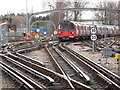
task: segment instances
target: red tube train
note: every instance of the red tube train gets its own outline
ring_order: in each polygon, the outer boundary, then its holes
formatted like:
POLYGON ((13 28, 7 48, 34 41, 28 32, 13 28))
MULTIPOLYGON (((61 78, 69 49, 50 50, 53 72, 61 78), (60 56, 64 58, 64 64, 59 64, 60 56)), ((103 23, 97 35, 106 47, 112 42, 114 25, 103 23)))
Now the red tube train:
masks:
POLYGON ((100 26, 102 25, 97 25, 83 24, 79 23, 81 22, 71 21, 64 21, 58 25, 57 33, 56 35, 59 40, 64 40, 75 39, 73 40, 80 39, 90 39, 91 34, 92 36, 91 32, 91 28, 93 28, 93 26, 96 30, 96 34, 98 38, 105 37, 105 36, 108 37, 113 36, 120 35, 120 29, 119 31, 118 26, 104 25, 100 26))

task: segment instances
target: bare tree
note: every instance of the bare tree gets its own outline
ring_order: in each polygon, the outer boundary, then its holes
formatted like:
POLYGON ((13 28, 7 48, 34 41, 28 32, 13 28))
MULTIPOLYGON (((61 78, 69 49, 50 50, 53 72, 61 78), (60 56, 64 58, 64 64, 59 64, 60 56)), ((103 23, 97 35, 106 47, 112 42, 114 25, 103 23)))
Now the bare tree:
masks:
MULTIPOLYGON (((61 2, 61 0, 57 0, 57 3, 56 0, 51 0, 52 2, 53 3, 48 2, 48 3, 50 7, 50 9, 59 9, 72 8, 84 8, 90 3, 84 0, 65 0, 61 2)), ((62 21, 65 17, 65 15, 67 19, 68 17, 72 20, 77 20, 81 19, 82 11, 76 11, 72 12, 69 12, 69 15, 67 11, 66 13, 64 12, 65 13, 61 12, 63 13, 60 12, 56 14, 58 17, 58 22, 62 21)), ((50 17, 54 17, 55 13, 53 16, 50 17)))
MULTIPOLYGON (((59 0, 51 0, 49 1, 48 1, 47 5, 49 6, 50 10, 60 9, 71 8, 83 8, 87 6, 88 4, 89 3, 84 1, 86 0, 75 0, 77 1, 73 0, 61 0, 63 1, 59 0)), ((50 19, 57 27, 59 23, 66 19, 67 20, 79 20, 81 17, 82 13, 81 12, 83 11, 65 11, 67 12, 62 12, 50 13, 50 19)), ((51 32, 53 32, 52 30, 51 32)))
MULTIPOLYGON (((67 1, 65 0, 62 2, 58 0, 56 3, 56 0, 51 0, 51 2, 48 2, 48 4, 50 8, 50 10, 61 9, 66 9, 64 8, 68 7, 69 2, 65 2, 67 1)), ((55 25, 57 27, 59 23, 63 21, 65 17, 65 13, 63 12, 58 12, 54 13, 50 13, 50 19, 55 25)), ((53 32, 52 30, 51 32, 53 32)))
MULTIPOLYGON (((71 7, 78 8, 84 8, 90 3, 84 0, 72 0, 71 3, 71 7)), ((82 13, 82 11, 74 11, 74 20, 78 20, 81 19, 82 13)))
MULTIPOLYGON (((116 21, 118 16, 117 13, 110 11, 112 12, 104 11, 97 11, 95 14, 95 19, 102 20, 103 22, 103 24, 115 24, 115 20, 116 21)), ((108 9, 106 8, 111 9, 118 9, 118 7, 117 2, 109 2, 103 1, 105 2, 100 2, 95 6, 98 8, 105 8, 108 9)))
MULTIPOLYGON (((120 28, 120 12, 117 13, 118 21, 118 25, 120 28)), ((117 6, 118 8, 116 9, 120 9, 120 1, 118 1, 117 6)))

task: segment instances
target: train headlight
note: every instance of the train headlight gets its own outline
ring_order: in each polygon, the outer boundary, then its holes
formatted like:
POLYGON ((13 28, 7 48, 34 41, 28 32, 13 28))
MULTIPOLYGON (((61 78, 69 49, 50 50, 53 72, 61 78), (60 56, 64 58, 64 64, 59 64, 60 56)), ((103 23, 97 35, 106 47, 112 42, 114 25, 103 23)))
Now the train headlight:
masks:
POLYGON ((58 34, 59 34, 63 33, 59 31, 58 34))
POLYGON ((74 32, 69 32, 72 34, 74 34, 74 32))

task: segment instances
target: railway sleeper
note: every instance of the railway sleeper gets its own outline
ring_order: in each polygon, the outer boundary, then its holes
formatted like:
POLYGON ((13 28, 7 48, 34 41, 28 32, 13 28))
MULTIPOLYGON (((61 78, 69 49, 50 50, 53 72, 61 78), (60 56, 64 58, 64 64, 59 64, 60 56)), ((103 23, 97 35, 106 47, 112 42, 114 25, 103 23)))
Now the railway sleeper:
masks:
POLYGON ((19 87, 23 88, 24 86, 24 89, 31 90, 32 90, 33 87, 27 83, 22 79, 20 79, 22 78, 18 76, 13 72, 2 65, 2 70, 6 73, 11 77, 12 77, 13 81, 16 81, 22 85, 19 87))
POLYGON ((24 90, 26 89, 31 90, 29 89, 23 84, 22 84, 16 89, 19 90, 24 90))
MULTIPOLYGON (((56 51, 57 52, 58 52, 63 59, 72 67, 81 78, 83 78, 85 84, 88 84, 86 85, 90 84, 90 77, 87 75, 79 68, 67 58, 65 57, 64 56, 58 49, 54 48, 56 51)), ((64 49, 65 51, 65 48, 61 46, 59 46, 60 49, 64 49)))
MULTIPOLYGON (((16 65, 17 65, 29 72, 36 75, 38 77, 42 79, 44 80, 42 81, 46 81, 48 83, 53 83, 54 81, 52 78, 48 77, 47 76, 40 73, 36 71, 31 68, 24 65, 10 58, 7 59, 7 60, 13 63, 16 65), (9 59, 10 59, 11 60, 9 60, 9 59)), ((6 58, 7 58, 7 57, 6 56, 6 58)))
POLYGON ((49 86, 48 89, 51 90, 64 90, 65 87, 63 86, 59 83, 53 83, 53 86, 49 86))
MULTIPOLYGON (((62 85, 66 88, 66 87, 69 87, 69 85, 67 85, 67 84, 65 85, 65 84, 62 84, 63 83, 67 82, 64 80, 64 78, 61 77, 61 78, 59 78, 59 79, 62 85), (61 79, 62 79, 62 80, 61 79), (67 86, 66 86, 67 85, 67 86)), ((49 73, 45 75, 48 75, 49 74, 51 77, 52 73, 49 73)), ((43 70, 42 72, 44 72, 45 73, 47 71, 42 69, 41 70, 43 70)), ((53 75, 53 77, 55 81, 55 75, 53 75)), ((23 66, 21 66, 21 64, 19 64, 20 66, 23 67, 23 66)), ((57 78, 58 76, 56 78, 58 80, 58 78, 57 78)), ((12 59, 10 61, 12 61, 12 59)), ((38 68, 36 68, 37 70, 38 68)), ((34 66, 34 65, 31 65, 34 66)), ((32 67, 35 68, 35 67, 32 67)), ((40 69, 40 68, 39 69, 40 69)), ((54 83, 54 82, 53 83, 54 83)))
MULTIPOLYGON (((24 64, 33 68, 33 69, 37 69, 36 70, 44 73, 45 75, 45 71, 49 72, 49 76, 50 75, 54 74, 54 78, 55 76, 57 73, 54 72, 54 73, 50 71, 45 68, 39 66, 38 68, 38 66, 33 64, 29 64, 25 61, 24 60, 24 64)), ((56 77, 60 78, 60 81, 65 88, 69 88, 70 86, 69 87, 67 80, 62 76, 60 75, 56 77)), ((23 63, 23 61, 19 60, 19 61, 23 63)), ((15 57, 15 59, 19 59, 17 58, 15 57)), ((14 58, 13 56, 12 58, 14 58)), ((48 75, 48 74, 47 73, 47 75, 48 75)))
MULTIPOLYGON (((84 84, 81 85, 81 83, 79 83, 70 78, 70 80, 74 86, 76 90, 91 90, 90 87, 86 87, 86 86, 84 86, 84 84), (88 88, 86 89, 86 88, 88 88), (86 87, 86 88, 85 87, 86 87), (83 89, 84 88, 84 89, 83 89)), ((50 55, 53 60, 53 62, 55 64, 56 67, 58 65, 58 67, 57 67, 58 70, 57 71, 61 69, 58 69, 59 66, 55 60, 55 58, 53 57, 53 55, 50 53, 50 51, 48 50, 47 46, 46 49, 50 55)), ((64 82, 64 85, 63 85, 65 87, 68 88, 67 90, 70 88, 66 87, 66 84, 69 84, 65 81, 63 79, 60 78, 60 83, 63 83, 64 82)), ((63 74, 60 70, 61 74, 63 74)), ((66 90, 66 89, 62 89, 62 90, 66 90)), ((55 47, 53 47, 54 49, 55 47)))
POLYGON ((14 54, 22 58, 25 58, 26 60, 31 62, 45 67, 45 65, 41 62, 40 62, 37 60, 26 56, 18 53, 16 53, 14 54))
POLYGON ((111 90, 112 86, 112 82, 111 84, 110 82, 105 80, 102 76, 97 74, 95 78, 95 80, 98 82, 96 83, 105 88, 105 90, 111 90))
MULTIPOLYGON (((71 51, 69 52, 74 52, 76 55, 77 56, 80 58, 84 59, 88 59, 84 61, 88 62, 86 63, 90 63, 90 65, 91 65, 95 68, 97 69, 95 70, 99 70, 100 73, 104 74, 104 76, 105 76, 110 79, 109 80, 109 81, 113 83, 116 87, 120 88, 120 86, 118 86, 120 81, 119 78, 119 76, 118 76, 113 73, 109 71, 103 67, 97 64, 91 60, 86 57, 83 56, 77 53, 73 50, 72 50, 64 45, 64 47, 68 49, 69 50, 71 51), (110 81, 110 80, 111 80, 112 81, 110 81), (116 83, 117 83, 117 84, 116 85, 116 83)), ((106 78, 106 80, 107 80, 107 79, 106 78)))

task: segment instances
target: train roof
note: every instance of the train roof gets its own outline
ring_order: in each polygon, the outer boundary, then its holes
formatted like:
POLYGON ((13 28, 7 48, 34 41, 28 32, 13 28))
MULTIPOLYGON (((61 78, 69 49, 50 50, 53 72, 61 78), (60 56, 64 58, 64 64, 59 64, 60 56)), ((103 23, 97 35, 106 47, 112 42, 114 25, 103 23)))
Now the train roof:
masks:
POLYGON ((67 23, 72 23, 76 26, 82 26, 93 27, 97 27, 108 28, 119 29, 119 26, 111 25, 105 25, 95 24, 97 25, 89 24, 82 24, 81 22, 75 21, 63 21, 67 23))
POLYGON ((73 21, 69 21, 75 25, 84 26, 88 26, 86 27, 90 26, 94 26, 96 25, 88 24, 81 24, 81 22, 73 21))
POLYGON ((96 24, 98 25, 88 24, 81 24, 81 22, 73 21, 69 21, 75 25, 77 25, 82 26, 80 25, 88 26, 93 27, 91 26, 96 27, 94 26, 98 27, 102 27, 113 28, 119 29, 119 26, 111 25, 104 25, 96 24))

